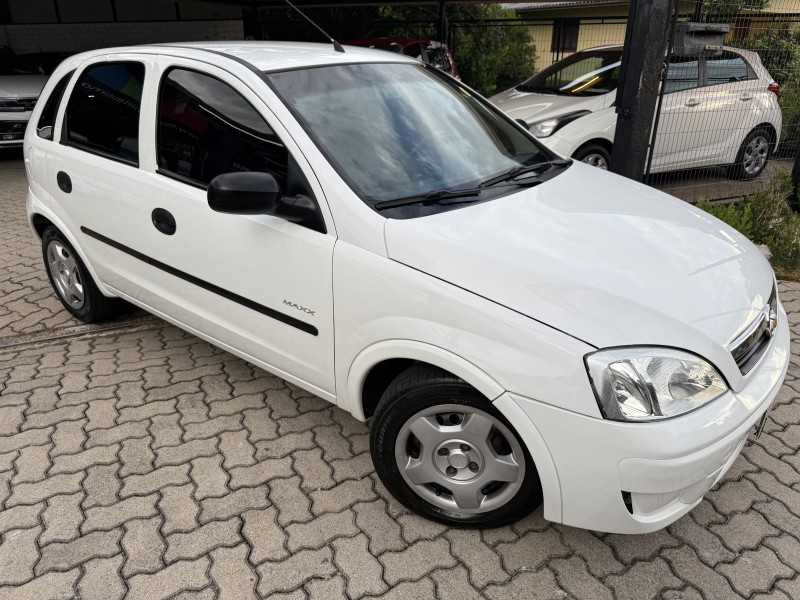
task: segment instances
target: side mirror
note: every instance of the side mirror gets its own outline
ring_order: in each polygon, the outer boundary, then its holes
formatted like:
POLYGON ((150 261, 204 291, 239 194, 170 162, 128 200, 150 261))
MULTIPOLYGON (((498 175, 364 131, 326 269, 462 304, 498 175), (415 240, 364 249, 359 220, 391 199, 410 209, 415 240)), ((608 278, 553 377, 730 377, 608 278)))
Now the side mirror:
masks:
POLYGON ((280 204, 281 194, 280 186, 271 174, 262 172, 234 172, 219 175, 210 182, 207 193, 209 207, 215 211, 225 213, 254 215, 259 214, 272 215, 277 212, 280 204))

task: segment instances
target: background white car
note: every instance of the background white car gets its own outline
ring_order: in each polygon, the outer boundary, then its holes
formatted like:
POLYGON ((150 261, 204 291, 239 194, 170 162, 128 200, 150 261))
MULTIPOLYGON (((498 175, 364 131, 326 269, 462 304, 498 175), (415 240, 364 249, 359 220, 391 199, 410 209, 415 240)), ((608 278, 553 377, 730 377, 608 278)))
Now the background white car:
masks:
POLYGON ((33 108, 42 89, 48 78, 16 56, 6 47, 0 47, 0 148, 7 147, 22 147, 24 133, 33 108))
MULTIPOLYGON (((749 180, 760 175, 779 143, 782 121, 778 98, 779 89, 756 53, 727 47, 716 57, 672 57, 669 62, 662 107, 656 131, 651 173, 718 165, 730 165, 729 175, 749 180)), ((547 146, 561 155, 574 158, 604 169, 608 168, 616 125, 615 105, 623 46, 603 46, 578 52, 552 65, 516 87, 493 96, 490 100, 510 116, 525 123, 531 132, 547 146)))

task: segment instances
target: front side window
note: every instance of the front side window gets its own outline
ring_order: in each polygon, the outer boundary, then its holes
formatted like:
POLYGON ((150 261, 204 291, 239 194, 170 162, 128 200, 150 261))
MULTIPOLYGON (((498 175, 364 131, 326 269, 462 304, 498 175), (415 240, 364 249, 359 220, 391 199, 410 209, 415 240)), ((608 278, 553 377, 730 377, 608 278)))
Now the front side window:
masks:
POLYGON ((144 64, 135 62, 101 63, 88 67, 80 76, 74 87, 67 106, 63 142, 76 147, 133 164, 138 164, 139 123, 141 99, 145 73, 144 64))
POLYGON ((707 84, 712 85, 750 80, 750 70, 744 59, 738 54, 728 51, 724 51, 718 56, 710 57, 706 58, 706 68, 707 84))
POLYGON ((588 96, 608 93, 616 89, 619 81, 622 50, 599 50, 578 53, 554 64, 517 87, 519 91, 535 93, 545 93, 572 96, 588 96))
POLYGON ((205 185, 219 174, 236 171, 256 171, 272 173, 283 190, 286 185, 288 154, 284 145, 252 105, 231 86, 212 76, 195 71, 175 67, 167 73, 163 79, 159 97, 158 142, 159 169, 205 185))
POLYGON ((44 139, 53 140, 53 129, 57 112, 65 89, 75 71, 71 71, 59 80, 51 92, 47 99, 37 124, 37 134, 44 139))
POLYGON ((666 93, 696 88, 699 84, 699 59, 696 57, 686 57, 672 56, 668 62, 666 79, 664 89, 666 93))
POLYGON ((457 83, 429 67, 411 64, 347 64, 266 74, 272 86, 353 190, 369 205, 426 194, 438 190, 456 190, 476 185, 511 169, 552 159, 553 155, 530 136, 526 135, 498 110, 457 83))

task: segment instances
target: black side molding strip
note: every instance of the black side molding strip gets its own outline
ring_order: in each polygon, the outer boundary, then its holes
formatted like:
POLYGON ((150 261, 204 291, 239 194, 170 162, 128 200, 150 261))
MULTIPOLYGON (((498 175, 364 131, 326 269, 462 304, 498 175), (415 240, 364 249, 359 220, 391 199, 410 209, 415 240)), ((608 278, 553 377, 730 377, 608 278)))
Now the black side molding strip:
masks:
POLYGON ((315 326, 265 306, 201 279, 174 268, 85 227, 81 226, 81 231, 85 234, 146 263, 165 272, 248 308, 312 335, 317 336, 319 332, 315 326))

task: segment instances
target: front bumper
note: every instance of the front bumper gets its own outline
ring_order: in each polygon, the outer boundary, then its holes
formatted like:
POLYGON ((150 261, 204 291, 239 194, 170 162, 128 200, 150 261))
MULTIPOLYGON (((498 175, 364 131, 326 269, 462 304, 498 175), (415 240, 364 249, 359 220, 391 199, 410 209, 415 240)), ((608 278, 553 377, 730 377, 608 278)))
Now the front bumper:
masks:
MULTIPOLYGON (((707 405, 688 414, 657 423, 622 423, 594 418, 570 412, 507 392, 503 402, 512 401, 528 416, 528 423, 514 423, 526 443, 532 437, 541 438, 550 456, 537 458, 532 450, 534 461, 552 461, 557 475, 558 493, 545 489, 545 516, 575 527, 615 533, 648 533, 667 526, 692 509, 735 461, 751 432, 772 403, 784 380, 790 356, 789 328, 785 312, 781 306, 778 328, 767 352, 749 376, 746 387, 737 393, 729 392, 707 405), (560 498, 561 507, 547 507, 547 499, 560 498)), ((543 479, 543 486, 552 485, 553 478, 543 479)))

